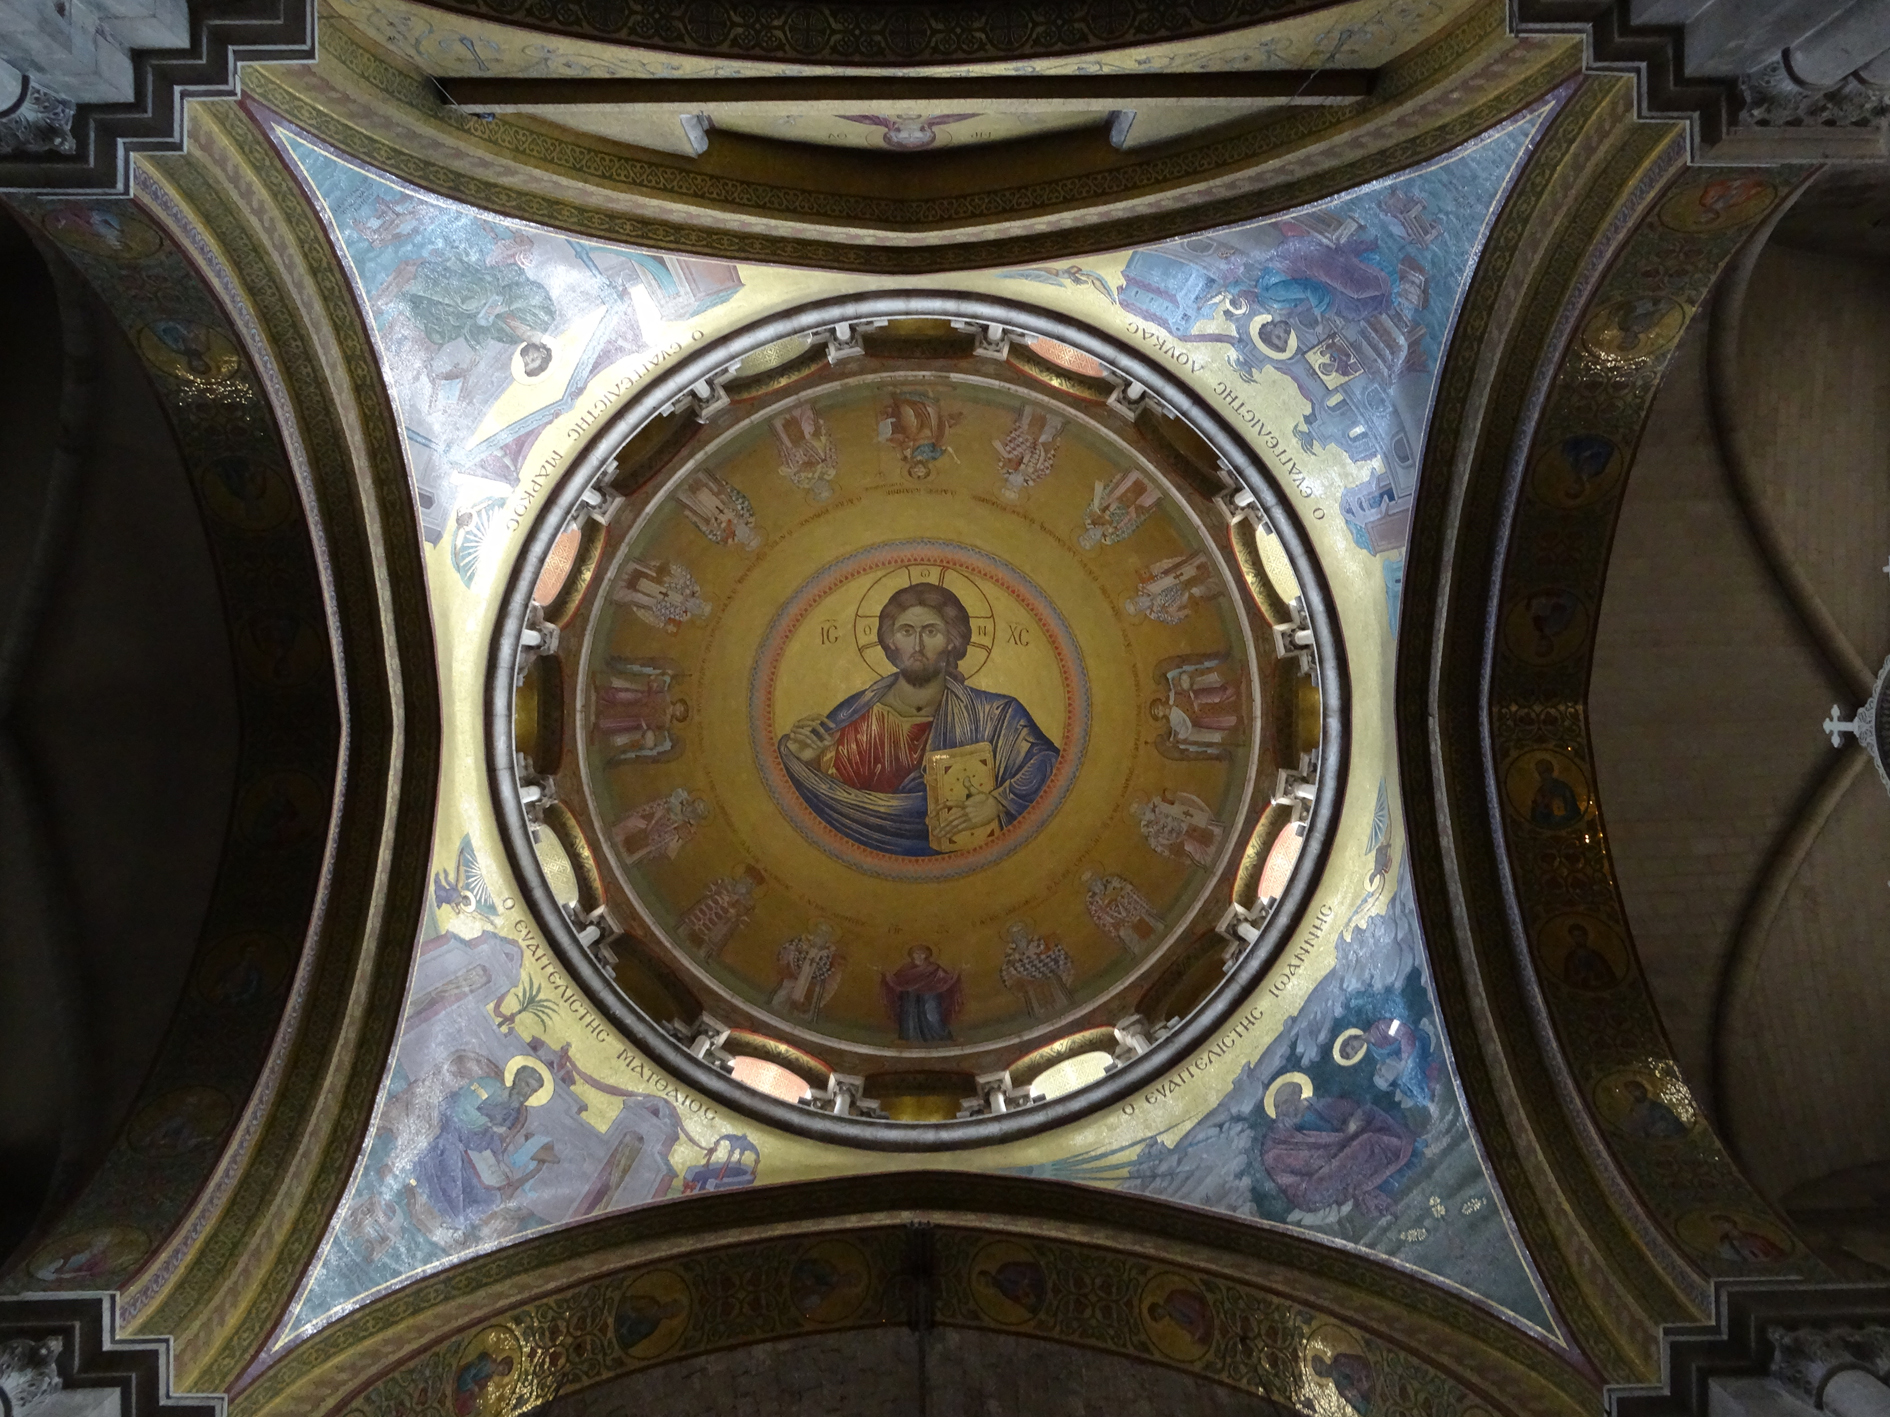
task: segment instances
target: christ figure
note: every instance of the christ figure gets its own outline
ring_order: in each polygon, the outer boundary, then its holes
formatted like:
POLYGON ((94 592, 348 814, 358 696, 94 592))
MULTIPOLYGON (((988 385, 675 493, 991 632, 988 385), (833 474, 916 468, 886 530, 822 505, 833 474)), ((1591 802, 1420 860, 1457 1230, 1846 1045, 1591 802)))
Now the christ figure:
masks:
POLYGON ((956 594, 939 584, 924 581, 895 590, 879 613, 878 642, 896 671, 843 700, 827 714, 799 719, 778 742, 781 764, 799 796, 822 821, 861 847, 899 856, 940 855, 932 844, 992 823, 1005 830, 1037 800, 1057 765, 1059 750, 1015 697, 969 687, 957 668, 972 643, 969 616, 956 594), (990 749, 996 785, 931 817, 923 772, 926 753, 980 745, 990 749))

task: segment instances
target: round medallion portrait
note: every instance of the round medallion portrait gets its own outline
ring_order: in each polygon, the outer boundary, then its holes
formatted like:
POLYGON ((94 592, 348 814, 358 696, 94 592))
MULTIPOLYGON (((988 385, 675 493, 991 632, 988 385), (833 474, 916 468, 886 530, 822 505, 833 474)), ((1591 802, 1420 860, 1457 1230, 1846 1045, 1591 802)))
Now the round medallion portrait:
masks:
POLYGON ((619 510, 580 619, 574 726, 585 809, 602 844, 608 886, 635 910, 631 931, 720 1003, 715 1016, 749 1020, 831 1060, 838 1044, 858 1071, 916 1050, 965 1058, 1069 1031, 1159 965, 1163 949, 1192 925, 1245 839, 1263 742, 1253 602, 1211 503, 1164 477, 1123 434, 1079 409, 997 379, 903 372, 847 378, 760 407, 708 439, 619 510))
POLYGON ((150 1250, 150 1238, 141 1230, 122 1226, 99 1226, 72 1232, 37 1249, 27 1267, 35 1280, 55 1286, 102 1288, 131 1269, 150 1250))
POLYGON ((213 1145, 225 1134, 235 1112, 229 1099, 215 1088, 187 1087, 165 1094, 139 1111, 128 1126, 126 1140, 128 1147, 136 1154, 159 1157, 178 1156, 213 1145))
POLYGON ((198 480, 206 507, 220 520, 246 531, 258 532, 270 530, 288 519, 297 509, 297 495, 282 467, 256 459, 241 451, 223 451, 207 456, 199 465, 198 480))
POLYGON ((1568 658, 1587 643, 1591 618, 1585 603, 1575 593, 1559 588, 1545 588, 1527 592, 1513 600, 1503 622, 1505 647, 1516 657, 1528 663, 1547 666, 1568 658))
POLYGON ((246 843, 262 851, 281 852, 304 846, 325 823, 328 801, 322 787, 309 775, 295 770, 268 774, 249 783, 239 793, 235 812, 237 832, 246 843))
POLYGON ((1530 484, 1540 499, 1552 506, 1571 509, 1597 501, 1612 491, 1619 482, 1625 465, 1620 447, 1612 439, 1596 433, 1576 433, 1552 441, 1537 455, 1530 484))
POLYGON ((834 1324, 850 1318, 864 1305, 871 1287, 872 1268, 864 1253, 849 1240, 829 1239, 814 1242, 799 1253, 789 1269, 787 1284, 789 1302, 801 1319, 814 1324, 834 1324))
POLYGON ((499 1417, 514 1410, 513 1395, 524 1373, 526 1361, 517 1333, 507 1325, 499 1324, 489 1327, 463 1344, 447 1384, 453 1412, 468 1417, 499 1417))
POLYGON ((1032 1247, 1014 1240, 992 1240, 981 1246, 970 1262, 970 1285, 975 1303, 990 1320, 1009 1326, 1019 1325, 1036 1318, 1048 1300, 1048 1279, 1040 1258, 1032 1247))
POLYGON ((1144 1282, 1138 1300, 1138 1313, 1144 1332, 1157 1349, 1176 1362, 1194 1363, 1206 1356, 1213 1343, 1216 1327, 1213 1305, 1196 1282, 1173 1272, 1161 1272, 1144 1282))
POLYGON ((296 606, 263 603, 255 606, 236 624, 232 636, 239 664, 250 677, 271 687, 282 688, 301 683, 326 666, 325 641, 318 623, 296 606))
POLYGON ((1579 912, 1560 913, 1543 923, 1536 936, 1537 952, 1549 976, 1574 989, 1595 993, 1610 991, 1627 979, 1632 970, 1630 949, 1618 928, 1599 917, 1579 912))
POLYGON ((1697 1254, 1709 1260, 1739 1265, 1769 1265, 1788 1261, 1797 1252, 1798 1246, 1787 1230, 1769 1218, 1738 1209, 1700 1209, 1682 1215, 1675 1227, 1682 1242, 1697 1254))
POLYGON ((1515 755, 1506 766, 1503 779, 1506 797, 1513 812, 1533 826, 1544 831, 1563 831, 1585 822, 1593 799, 1586 771, 1570 754, 1558 750, 1534 749, 1515 755))
POLYGON ((1615 1070, 1603 1076, 1595 1085, 1591 1093, 1597 1112, 1606 1125, 1621 1135, 1643 1142, 1683 1141, 1704 1125, 1688 1089, 1676 1078, 1665 1078, 1652 1069, 1631 1067, 1615 1070))
POLYGON ((237 1008, 268 1002, 281 989, 293 967, 293 954, 286 942, 265 932, 249 931, 226 937, 207 947, 196 973, 198 997, 215 1006, 237 1008))
POLYGON ((639 1275, 626 1286, 613 1312, 612 1331, 620 1350, 629 1358, 645 1361, 659 1357, 675 1345, 687 1327, 692 1303, 687 1282, 673 1270, 655 1270, 639 1275))
POLYGON ((1582 340, 1594 354, 1624 362, 1632 362, 1651 357, 1673 345, 1686 325, 1688 311, 1671 297, 1655 294, 1622 297, 1605 303, 1593 312, 1583 326, 1582 340))
POLYGON ((1358 1335, 1334 1322, 1318 1322, 1308 1334, 1303 1350, 1303 1394, 1314 1417, 1353 1417, 1370 1412, 1377 1381, 1376 1371, 1358 1335))
POLYGON ((163 248, 163 239, 154 227, 115 202, 87 203, 73 200, 49 211, 41 218, 44 229, 63 246, 87 255, 128 262, 146 259, 163 248))
POLYGON ((1777 197, 1777 187, 1765 179, 1735 174, 1712 176, 1681 184, 1662 202, 1659 212, 1661 223, 1670 229, 1691 234, 1736 230, 1749 224, 1770 209, 1777 197))
POLYGON ((240 369, 242 360, 231 340, 220 330, 187 320, 165 318, 151 322, 138 331, 136 341, 139 351, 155 369, 174 378, 207 381, 228 378, 240 369))

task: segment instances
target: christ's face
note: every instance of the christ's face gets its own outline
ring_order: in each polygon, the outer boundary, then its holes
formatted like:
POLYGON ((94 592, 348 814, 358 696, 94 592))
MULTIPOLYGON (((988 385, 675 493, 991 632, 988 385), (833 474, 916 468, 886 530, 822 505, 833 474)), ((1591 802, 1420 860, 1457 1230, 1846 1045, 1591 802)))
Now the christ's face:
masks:
POLYGON ((950 665, 950 636, 941 614, 931 607, 915 606, 903 612, 894 622, 890 636, 892 660, 904 679, 914 685, 927 684, 938 678, 950 665))

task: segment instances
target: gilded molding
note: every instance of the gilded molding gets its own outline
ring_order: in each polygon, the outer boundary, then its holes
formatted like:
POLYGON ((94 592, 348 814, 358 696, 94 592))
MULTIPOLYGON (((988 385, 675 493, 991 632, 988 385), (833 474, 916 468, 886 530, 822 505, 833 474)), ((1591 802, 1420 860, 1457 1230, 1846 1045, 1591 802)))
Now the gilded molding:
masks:
POLYGON ((347 778, 379 788, 344 795, 315 939, 308 1007, 284 1049, 287 1070, 268 1123, 223 1212, 168 1285, 135 1291, 141 1326, 178 1334, 180 1366, 200 1385, 224 1386, 237 1370, 283 1306, 345 1182, 398 1007, 411 945, 406 926, 424 885, 432 805, 431 757, 437 752, 430 638, 417 555, 383 547, 376 529, 411 518, 391 416, 345 287, 321 291, 322 240, 299 242, 316 289, 309 291, 254 229, 271 218, 295 226, 279 198, 300 199, 270 152, 241 138, 255 133, 234 103, 198 105, 199 139, 190 155, 150 164, 151 188, 169 193, 227 255, 227 273, 266 332, 291 390, 312 476, 321 555, 332 580, 347 688, 347 778), (342 410, 306 315, 324 309, 351 405, 342 410))
MULTIPOLYGON (((1489 1072, 1491 1085, 1517 1100, 1519 1130, 1551 1208, 1536 1243, 1566 1251, 1599 1324, 1590 1353, 1606 1366, 1610 1354, 1636 1372, 1651 1360, 1654 1331, 1687 1289, 1684 1277, 1676 1294, 1670 1254, 1653 1244, 1646 1216, 1605 1165, 1596 1166, 1597 1146, 1571 1118, 1580 1108, 1558 1081, 1564 1069, 1557 1057, 1540 1054, 1540 1034, 1526 993, 1499 973, 1509 948, 1505 938, 1502 957, 1476 957, 1474 990, 1485 1012, 1484 1033, 1507 1065, 1489 1072)), ((1664 125, 1634 125, 1622 133, 1594 171, 1584 194, 1556 229, 1559 238, 1547 249, 1516 325, 1509 348, 1530 352, 1504 363, 1513 375, 1496 383, 1486 420, 1491 432, 1485 456, 1508 456, 1507 430, 1520 415, 1542 350, 1557 348, 1571 309, 1654 190, 1669 177, 1681 153, 1677 132, 1664 125), (1587 233, 1583 240, 1566 240, 1569 231, 1587 233)))
MULTIPOLYGON (((151 182, 147 169, 136 187, 139 203, 188 254, 241 335, 278 424, 290 470, 305 508, 313 503, 315 482, 297 402, 289 389, 271 339, 232 277, 230 260, 193 214, 181 207, 172 191, 151 182)), ((248 1100, 241 1134, 224 1152, 215 1171, 194 1201, 185 1224, 169 1239, 160 1255, 121 1296, 116 1310, 128 1326, 135 1326, 142 1310, 177 1274, 222 1211, 245 1168, 269 1154, 270 1146, 259 1147, 286 1068, 287 1056, 281 1048, 271 1049, 248 1100)), ((293 1034, 310 1004, 311 984, 306 949, 279 1026, 279 1035, 293 1034)), ((335 613, 332 577, 319 546, 319 516, 310 519, 314 530, 316 574, 321 584, 327 634, 331 644, 339 641, 342 627, 335 613)), ((344 736, 348 706, 341 704, 344 736)))
POLYGON ((998 7, 973 2, 923 7, 893 7, 856 0, 817 0, 813 3, 741 5, 715 0, 679 8, 656 0, 618 0, 575 7, 548 0, 439 0, 443 9, 565 36, 602 39, 695 55, 862 66, 1017 61, 1226 32, 1264 21, 1276 21, 1326 8, 1332 0, 1244 0, 1186 5, 1139 0, 1089 8, 1073 8, 1044 1, 998 7))
POLYGON ((506 215, 583 235, 701 255, 896 273, 1027 263, 1084 250, 1149 243, 1302 205, 1434 157, 1524 107, 1578 71, 1580 53, 1565 42, 1507 40, 1501 5, 1484 5, 1429 44, 1386 67, 1370 105, 1302 109, 1206 143, 1178 142, 1103 170, 1000 190, 914 198, 843 194, 740 180, 600 141, 596 146, 517 122, 477 120, 441 107, 431 83, 334 19, 324 29, 324 59, 315 66, 250 71, 247 96, 353 156, 427 189, 506 215), (809 223, 887 227, 887 240, 869 243, 805 234, 809 223))
MULTIPOLYGON (((1479 397, 1498 407, 1528 379, 1532 359, 1507 357, 1555 317, 1560 267, 1582 260, 1591 247, 1584 235, 1600 230, 1667 130, 1633 123, 1625 84, 1590 79, 1569 106, 1521 184, 1483 254, 1439 387, 1439 407, 1463 410, 1466 419, 1439 419, 1427 456, 1428 501, 1420 494, 1419 519, 1433 518, 1450 495, 1459 448, 1477 419, 1479 397)), ((1596 1252, 1593 1230, 1608 1227, 1606 1206, 1575 1223, 1566 1178, 1586 1164, 1575 1152, 1573 1173, 1544 1163, 1541 1113, 1556 1106, 1552 1087, 1513 1080, 1527 1063, 1513 1060, 1507 1071, 1483 1052, 1496 1044, 1491 1023, 1471 1002, 1487 993, 1487 985, 1469 988, 1458 948, 1441 947, 1459 933, 1447 907, 1426 900, 1427 879, 1435 883, 1434 847, 1415 857, 1424 916, 1437 931, 1433 956, 1442 997, 1465 1037, 1477 1036, 1484 1046, 1458 1055, 1489 1157, 1502 1175, 1534 1258, 1586 1353, 1604 1368, 1626 1361, 1616 1327, 1624 1309, 1621 1274, 1633 1275, 1640 1258, 1632 1251, 1596 1252)), ((1451 531, 1435 523, 1411 542, 1425 549, 1406 569, 1418 620, 1403 639, 1405 655, 1427 653, 1432 639, 1425 626, 1451 531)), ((1405 726, 1403 757, 1414 776, 1413 812, 1420 812, 1432 768, 1428 735, 1414 740, 1405 726)), ((1644 1338, 1629 1344, 1646 1350, 1653 1339, 1650 1325, 1644 1338)), ((1414 672, 1407 658, 1401 676, 1409 683, 1414 672)), ((1628 1278, 1629 1294, 1646 1283, 1628 1278)))
POLYGON ((1443 418, 1429 451, 1407 590, 1414 618, 1402 641, 1401 680, 1426 687, 1401 698, 1399 729, 1413 812, 1437 812, 1441 829, 1415 858, 1420 902, 1442 941, 1457 934, 1457 949, 1434 956, 1443 1008, 1486 1041, 1480 1057, 1460 1057, 1467 1094, 1531 1247, 1590 1357, 1607 1372, 1639 1377, 1651 1371, 1657 1325, 1698 1311, 1706 1275, 1778 1272, 1752 1260, 1722 1260, 1705 1251, 1700 1218, 1723 1206, 1748 1217, 1764 1251, 1774 1222, 1693 1112, 1684 1138, 1635 1139, 1601 1119, 1592 1093, 1630 1063, 1649 1069, 1656 1098, 1678 1082, 1650 999, 1630 964, 1599 1000, 1538 972, 1544 929, 1559 930, 1584 902, 1626 938, 1587 762, 1583 705, 1591 640, 1540 654, 1512 623, 1547 583, 1597 607, 1623 471, 1672 346, 1751 218, 1717 224, 1710 201, 1702 227, 1683 232, 1661 222, 1715 181, 1759 180, 1710 168, 1655 204, 1682 155, 1679 124, 1637 123, 1625 131, 1530 268, 1506 276, 1504 240, 1492 235, 1439 385, 1439 408, 1471 407, 1479 380, 1490 384, 1480 408, 1460 424, 1443 418), (1523 458, 1532 438, 1579 434, 1577 409, 1614 438, 1620 461, 1604 489, 1576 507, 1557 507, 1540 495, 1542 447, 1523 458), (1555 774, 1570 763, 1580 809, 1566 834, 1534 825, 1503 775, 1534 767, 1542 751, 1555 774), (1506 280, 1529 291, 1497 354, 1485 350, 1473 311, 1506 280), (1481 587, 1485 562, 1508 538, 1506 591, 1496 604, 1481 587), (1610 311, 1653 330, 1604 328, 1610 311), (1487 702, 1477 696, 1487 655, 1487 702))
POLYGON ((1593 637, 1616 515, 1647 412, 1684 330, 1760 216, 1807 174, 1803 169, 1706 169, 1684 174, 1637 224, 1580 313, 1515 480, 1495 644, 1488 649, 1488 766, 1492 773, 1517 776, 1523 763, 1540 776, 1542 764, 1589 803, 1573 823, 1532 801, 1522 810, 1514 782, 1498 789, 1515 905, 1532 947, 1549 1019, 1609 1152, 1655 1218, 1700 1275, 1712 1278, 1752 1274, 1754 1263, 1822 1269, 1802 1255, 1724 1151, 1679 1078, 1653 1000, 1632 957, 1631 931, 1618 893, 1592 774, 1585 701, 1593 637), (1680 1129, 1648 1129, 1611 1114, 1610 1078, 1630 1070, 1680 1129), (1513 621, 1555 616, 1532 609, 1544 596, 1573 597, 1586 619, 1577 628, 1518 635, 1513 621), (1756 1258, 1742 1258, 1713 1236, 1721 1213, 1761 1239, 1743 1244, 1756 1258), (1567 958, 1586 943, 1602 957, 1607 970, 1567 958), (1619 961, 1607 956, 1609 931, 1626 953, 1619 961))
POLYGON ((278 1068, 270 1055, 286 1010, 291 1018, 312 986, 296 969, 303 936, 318 913, 328 814, 339 776, 341 724, 315 527, 296 483, 275 408, 264 391, 274 377, 250 352, 268 352, 239 333, 240 315, 224 307, 199 265, 204 257, 123 198, 15 199, 15 212, 60 249, 102 298, 143 360, 196 494, 229 625, 241 728, 235 808, 188 983, 122 1135, 90 1181, 5 1279, 8 1291, 110 1287, 136 1276, 161 1282, 207 1222, 236 1167, 253 1166, 270 1133, 263 1115, 278 1068), (83 1265, 60 1262, 90 1251, 83 1265))
MULTIPOLYGON (((1276 1304, 1304 1305, 1393 1349, 1440 1387, 1434 1411, 1460 1414, 1478 1405, 1512 1413, 1571 1414, 1592 1409, 1598 1395, 1593 1381, 1548 1348, 1455 1294, 1372 1260, 1286 1232, 1112 1192, 1004 1177, 922 1171, 801 1183, 632 1211, 523 1242, 362 1306, 295 1348, 234 1397, 239 1412, 390 1412, 451 1362, 468 1337, 496 1323, 531 1332, 556 1321, 588 1333, 605 1295, 614 1298, 641 1271, 708 1265, 720 1284, 761 1285, 754 1303, 715 1306, 754 1314, 748 1331, 716 1332, 709 1317, 699 1343, 685 1340, 672 1357, 809 1329, 782 1282, 793 1256, 839 1236, 862 1250, 884 1243, 868 1293, 882 1293, 911 1221, 927 1222, 945 1244, 940 1322, 1001 1327, 964 1300, 963 1260, 993 1239, 1023 1247, 1051 1279, 1088 1270, 1088 1282, 1112 1290, 1111 1267, 1166 1272, 1192 1282, 1214 1311, 1217 1340, 1191 1362, 1158 1351, 1132 1322, 1133 1305, 1101 1302, 1084 1313, 1050 1305, 1028 1331, 1186 1368, 1292 1405, 1298 1395, 1279 1361, 1292 1358, 1305 1333, 1275 1327, 1271 1355, 1261 1314, 1276 1304)), ((584 1383, 601 1380, 635 1361, 612 1355, 607 1335, 601 1348, 580 1344, 584 1383)), ((885 1322, 885 1314, 863 1303, 859 1322, 885 1322)))

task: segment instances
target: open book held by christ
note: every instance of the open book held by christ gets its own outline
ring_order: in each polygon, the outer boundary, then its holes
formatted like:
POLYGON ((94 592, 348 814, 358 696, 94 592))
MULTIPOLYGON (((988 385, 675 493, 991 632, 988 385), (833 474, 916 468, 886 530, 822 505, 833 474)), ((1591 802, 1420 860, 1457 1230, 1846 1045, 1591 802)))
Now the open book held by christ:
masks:
POLYGON ((996 837, 1002 828, 996 820, 946 837, 939 836, 936 824, 943 813, 966 802, 973 796, 992 793, 997 786, 992 746, 984 741, 964 746, 928 752, 923 760, 930 844, 935 851, 945 853, 960 851, 978 846, 996 837))

